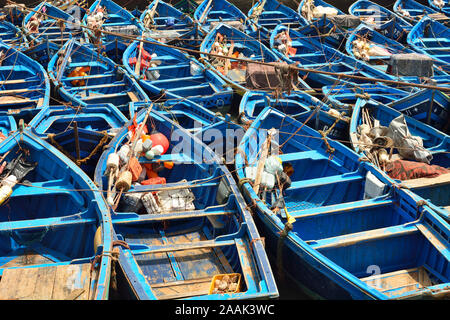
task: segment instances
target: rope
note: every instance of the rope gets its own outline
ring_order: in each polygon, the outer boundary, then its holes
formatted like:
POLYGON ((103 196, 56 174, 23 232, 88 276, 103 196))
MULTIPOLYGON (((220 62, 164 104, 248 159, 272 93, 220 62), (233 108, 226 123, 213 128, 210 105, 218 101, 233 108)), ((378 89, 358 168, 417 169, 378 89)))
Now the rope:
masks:
MULTIPOLYGON (((248 59, 236 58, 207 52, 203 52, 198 50, 180 47, 144 39, 144 37, 131 36, 108 31, 98 28, 93 28, 80 24, 80 27, 91 31, 113 36, 134 41, 140 41, 144 43, 149 43, 164 47, 172 48, 193 53, 206 55, 222 59, 230 59, 235 61, 239 61, 247 63, 255 63, 268 66, 276 67, 276 63, 272 63, 248 59)), ((382 82, 400 86, 424 88, 450 92, 450 88, 437 86, 433 85, 413 83, 384 79, 372 78, 361 76, 331 72, 313 69, 302 68, 296 65, 289 65, 289 68, 299 71, 335 76, 339 79, 344 78, 348 78, 358 80, 362 80, 370 82, 382 82)), ((56 20, 66 20, 51 16, 45 13, 40 13, 43 15, 56 20)), ((27 11, 36 12, 34 9, 26 9, 27 11)))
POLYGON ((107 133, 108 132, 102 131, 103 136, 99 143, 96 146, 91 152, 88 156, 82 159, 76 159, 69 153, 60 145, 58 143, 55 139, 56 134, 48 134, 47 136, 50 141, 57 149, 63 153, 79 166, 80 166, 90 160, 100 149, 107 142, 109 138, 109 137, 107 133))
POLYGON ((277 255, 276 262, 278 274, 280 279, 284 279, 283 264, 283 254, 282 254, 284 243, 285 238, 288 236, 289 231, 293 230, 293 227, 291 223, 287 222, 286 221, 284 229, 279 233, 280 236, 277 243, 277 251, 276 255, 277 255))

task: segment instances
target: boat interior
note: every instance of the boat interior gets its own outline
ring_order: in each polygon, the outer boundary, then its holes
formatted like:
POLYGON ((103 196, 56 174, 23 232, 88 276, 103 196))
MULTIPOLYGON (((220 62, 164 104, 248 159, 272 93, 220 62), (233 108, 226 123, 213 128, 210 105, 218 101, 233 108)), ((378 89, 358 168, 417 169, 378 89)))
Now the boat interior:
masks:
MULTIPOLYGON (((294 169, 291 186, 284 191, 285 208, 281 210, 280 221, 287 222, 286 210, 291 218, 296 218, 292 225, 294 234, 319 253, 322 258, 329 259, 342 269, 336 272, 348 273, 358 278, 370 288, 375 289, 391 298, 403 298, 420 295, 430 288, 448 283, 450 279, 449 259, 450 255, 447 249, 450 231, 443 221, 438 222, 434 216, 428 214, 408 198, 401 197, 398 193, 384 185, 384 190, 381 195, 374 197, 365 197, 365 185, 367 181, 367 169, 341 147, 336 149, 332 157, 328 154, 323 139, 313 139, 314 135, 307 126, 297 129, 302 124, 273 111, 260 119, 259 128, 266 129, 283 127, 283 132, 279 132, 279 140, 284 142, 279 156, 284 163, 290 163, 294 169)), ((265 199, 269 208, 278 199, 279 193, 267 191, 265 199)), ((251 154, 249 150, 245 150, 247 155, 251 154)))
POLYGON ((73 295, 75 291, 79 294, 72 299, 86 299, 93 294, 96 272, 90 273, 91 262, 103 245, 96 233, 99 228, 100 210, 87 191, 76 191, 88 188, 84 181, 70 169, 64 161, 48 151, 50 146, 29 136, 22 136, 18 133, 6 140, 0 148, 0 153, 9 164, 14 159, 21 158, 11 170, 6 167, 2 178, 12 174, 24 177, 14 187, 11 195, 8 200, 0 205, 0 277, 0 298, 5 299, 65 299, 73 295), (68 281, 74 277, 78 277, 79 281, 68 281))
MULTIPOLYGON (((158 176, 166 179, 166 184, 134 185, 128 191, 147 195, 152 194, 159 198, 158 203, 163 204, 165 196, 171 200, 172 206, 163 205, 159 214, 151 214, 146 206, 131 209, 122 199, 112 216, 114 228, 119 240, 125 240, 130 248, 122 248, 121 269, 128 269, 127 275, 141 275, 146 296, 161 299, 167 299, 201 297, 210 293, 211 282, 214 276, 223 274, 240 273, 242 278, 239 291, 229 297, 245 292, 250 293, 258 291, 259 281, 258 268, 253 257, 244 214, 230 186, 231 175, 224 172, 222 167, 212 158, 208 161, 209 152, 201 145, 191 141, 190 145, 180 150, 179 146, 174 140, 166 153, 151 160, 140 157, 139 162, 145 167, 170 161, 174 162, 172 169, 164 168, 157 172, 158 176), (232 192, 223 198, 223 192, 228 189, 232 192)), ((175 128, 155 114, 150 118, 146 126, 163 134, 171 141, 172 135, 175 128)), ((107 177, 101 172, 96 172, 102 175, 101 182, 102 186, 107 186, 107 177)), ((181 134, 184 139, 193 139, 190 135, 181 134)), ((122 135, 115 138, 122 142, 126 136, 122 135)), ((137 117, 142 122, 142 110, 137 117)))

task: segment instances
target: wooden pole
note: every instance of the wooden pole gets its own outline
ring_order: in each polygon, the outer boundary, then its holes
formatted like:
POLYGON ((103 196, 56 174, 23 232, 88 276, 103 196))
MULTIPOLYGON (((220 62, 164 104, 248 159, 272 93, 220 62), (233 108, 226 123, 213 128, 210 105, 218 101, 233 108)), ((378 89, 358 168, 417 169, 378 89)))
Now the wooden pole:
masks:
POLYGON ((258 195, 263 171, 268 154, 270 144, 273 133, 272 129, 268 131, 268 135, 262 147, 261 157, 260 158, 258 163, 257 168, 254 187, 253 187, 256 194, 258 195))
POLYGON ((74 134, 75 144, 76 154, 77 160, 80 160, 80 146, 79 141, 78 126, 76 121, 74 121, 74 134))

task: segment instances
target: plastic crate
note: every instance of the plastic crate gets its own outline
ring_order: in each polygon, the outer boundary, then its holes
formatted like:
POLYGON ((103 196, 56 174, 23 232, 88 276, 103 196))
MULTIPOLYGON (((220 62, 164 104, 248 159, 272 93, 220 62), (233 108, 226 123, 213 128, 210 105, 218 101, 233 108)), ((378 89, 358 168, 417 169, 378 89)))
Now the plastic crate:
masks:
POLYGON ((215 280, 222 280, 222 278, 226 275, 228 275, 230 277, 234 276, 238 276, 238 280, 236 290, 233 292, 224 292, 227 293, 236 293, 240 292, 241 282, 241 274, 239 273, 233 273, 229 274, 219 274, 214 276, 211 282, 209 293, 209 294, 213 294, 215 280))

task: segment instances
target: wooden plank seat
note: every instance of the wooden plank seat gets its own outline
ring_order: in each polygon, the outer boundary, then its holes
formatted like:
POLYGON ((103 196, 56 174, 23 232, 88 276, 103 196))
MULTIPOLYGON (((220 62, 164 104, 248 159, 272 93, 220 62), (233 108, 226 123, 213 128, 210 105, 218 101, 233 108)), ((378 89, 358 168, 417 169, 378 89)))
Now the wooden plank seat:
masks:
POLYGON ((148 254, 173 252, 186 250, 210 248, 236 245, 235 240, 219 240, 221 241, 213 240, 205 240, 201 241, 196 241, 189 243, 157 245, 151 246, 145 246, 145 249, 140 249, 132 250, 133 255, 141 255, 148 254))
POLYGON ((362 180, 366 178, 357 173, 349 172, 351 173, 347 173, 325 177, 295 181, 292 182, 290 187, 285 190, 292 190, 297 189, 314 187, 322 185, 326 185, 334 183, 349 182, 362 180))
POLYGON ((64 226, 82 224, 95 224, 97 219, 91 218, 82 218, 82 213, 74 215, 61 217, 44 218, 28 220, 14 221, 0 222, 0 232, 17 231, 28 230, 41 229, 50 226, 53 228, 64 226))
POLYGON ((289 215, 297 219, 302 218, 308 218, 321 215, 338 214, 343 212, 358 211, 365 209, 377 207, 382 207, 391 205, 394 201, 391 199, 376 198, 372 199, 368 199, 356 201, 325 206, 313 208, 308 208, 307 211, 303 210, 289 211, 289 215))
POLYGON ((95 100, 104 99, 117 98, 125 96, 129 97, 127 93, 125 92, 121 92, 117 93, 108 94, 94 93, 90 93, 90 96, 83 96, 82 99, 84 101, 91 101, 95 100))
POLYGON ((107 77, 108 78, 112 77, 116 77, 116 74, 106 73, 102 74, 97 74, 84 76, 66 77, 64 79, 65 81, 82 80, 95 79, 99 78, 103 78, 107 77))
POLYGON ((68 91, 75 91, 92 90, 105 88, 118 87, 123 87, 127 85, 123 82, 117 82, 119 83, 114 83, 94 85, 78 86, 71 87, 68 91))
POLYGON ((165 213, 157 214, 141 215, 137 215, 132 213, 133 218, 120 218, 120 215, 125 215, 122 213, 120 213, 115 216, 114 221, 115 224, 125 223, 140 222, 153 222, 169 220, 174 220, 191 218, 208 217, 224 215, 231 215, 236 211, 230 210, 225 210, 222 205, 218 208, 208 208, 201 210, 174 212, 165 213))
POLYGON ((405 224, 401 225, 388 227, 342 235, 318 240, 312 240, 308 241, 312 248, 319 250, 343 247, 353 245, 363 241, 371 241, 410 234, 420 232, 414 224, 405 224))
POLYGON ((436 177, 432 178, 427 177, 408 180, 403 181, 402 180, 401 185, 410 189, 437 186, 445 185, 450 183, 450 173, 445 173, 447 174, 442 174, 436 177))
POLYGON ((197 181, 194 185, 189 182, 185 183, 181 182, 171 183, 167 183, 163 185, 159 184, 153 185, 144 185, 134 186, 133 191, 140 192, 151 192, 167 190, 174 190, 186 188, 190 188, 190 189, 198 187, 209 188, 218 186, 219 182, 215 182, 219 179, 213 179, 209 178, 202 181, 202 180, 197 181), (208 181, 213 180, 212 183, 208 181))

